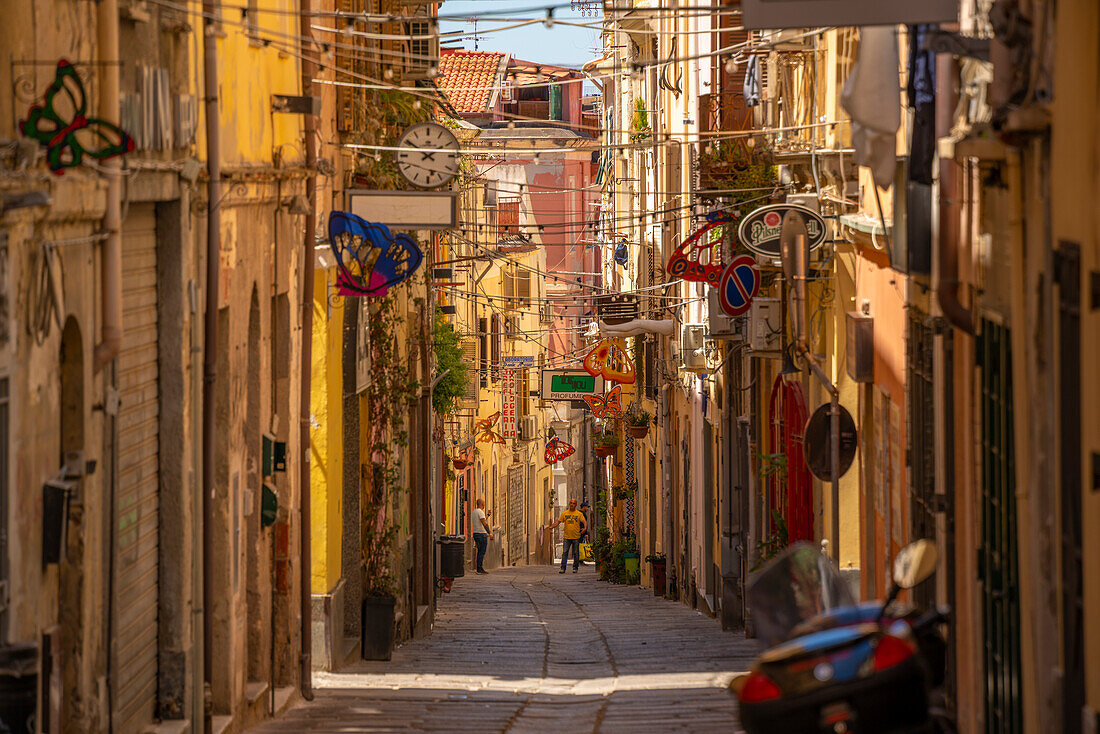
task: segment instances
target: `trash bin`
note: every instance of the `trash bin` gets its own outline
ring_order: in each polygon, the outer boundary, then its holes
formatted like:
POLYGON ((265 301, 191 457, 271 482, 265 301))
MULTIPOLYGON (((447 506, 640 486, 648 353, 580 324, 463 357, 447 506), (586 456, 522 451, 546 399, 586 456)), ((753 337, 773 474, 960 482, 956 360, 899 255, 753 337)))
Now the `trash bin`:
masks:
POLYGON ((441 547, 441 559, 439 576, 443 578, 455 578, 464 576, 465 556, 465 535, 442 535, 438 541, 441 547))
POLYGON ((37 684, 38 680, 37 669, 38 649, 34 643, 23 643, 0 647, 0 730, 14 734, 34 734, 36 727, 37 684))

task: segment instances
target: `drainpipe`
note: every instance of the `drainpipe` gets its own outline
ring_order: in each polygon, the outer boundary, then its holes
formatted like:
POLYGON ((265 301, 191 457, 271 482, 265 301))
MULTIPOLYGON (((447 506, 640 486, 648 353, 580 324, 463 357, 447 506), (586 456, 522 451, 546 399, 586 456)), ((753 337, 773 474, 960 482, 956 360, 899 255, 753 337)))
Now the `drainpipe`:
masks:
MULTIPOLYGON (((303 248, 301 310, 301 328, 300 440, 299 484, 300 494, 300 636, 301 640, 300 663, 300 691, 304 699, 313 700, 311 677, 311 535, 310 530, 311 508, 310 460, 312 323, 314 291, 316 211, 317 199, 316 164, 316 117, 307 113, 304 117, 305 164, 310 173, 306 180, 306 196, 308 201, 303 248)), ((315 72, 312 42, 312 0, 300 0, 300 34, 302 38, 301 81, 303 95, 313 96, 313 79, 315 72)))
MULTIPOLYGON (((219 91, 216 47, 218 10, 216 0, 204 0, 204 48, 203 59, 206 150, 208 170, 207 201, 206 284, 204 321, 202 485, 203 499, 202 535, 203 545, 203 661, 205 684, 204 697, 211 692, 214 666, 213 611, 216 594, 212 565, 214 556, 215 478, 216 407, 215 389, 217 362, 220 251, 220 201, 221 197, 219 91)), ((212 707, 206 707, 203 730, 208 734, 212 731, 212 707)))
MULTIPOLYGON (((960 226, 959 185, 959 166, 953 158, 939 157, 939 164, 938 231, 939 251, 936 292, 942 313, 954 327, 970 334, 974 332, 972 313, 959 301, 959 232, 960 226)), ((937 58, 936 129, 936 139, 947 137, 951 134, 954 113, 958 100, 957 82, 958 75, 954 59, 949 54, 939 54, 937 58)))
MULTIPOLYGON (((102 311, 101 341, 95 346, 93 358, 93 372, 97 373, 114 360, 120 350, 123 330, 122 319, 121 201, 120 161, 116 158, 109 158, 100 163, 107 171, 106 179, 107 183, 106 207, 103 222, 106 238, 102 246, 102 311)), ((103 63, 97 71, 100 80, 99 103, 99 115, 108 120, 118 120, 120 116, 119 93, 119 67, 117 63, 119 51, 119 14, 117 0, 101 0, 97 5, 97 41, 99 58, 103 63)))

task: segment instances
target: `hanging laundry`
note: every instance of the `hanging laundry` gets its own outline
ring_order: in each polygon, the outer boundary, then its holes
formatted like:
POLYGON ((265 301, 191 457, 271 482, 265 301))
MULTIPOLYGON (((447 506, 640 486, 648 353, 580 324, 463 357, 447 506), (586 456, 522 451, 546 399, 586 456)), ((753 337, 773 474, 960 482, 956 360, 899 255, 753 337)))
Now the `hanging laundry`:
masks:
POLYGON ((935 53, 922 47, 931 25, 909 26, 908 106, 914 110, 909 172, 909 180, 931 186, 932 180, 932 166, 935 149, 935 87, 936 83, 935 53))
POLYGON ((899 48, 895 29, 890 26, 862 27, 858 59, 842 91, 841 104, 851 117, 852 140, 855 160, 860 165, 870 168, 875 182, 880 187, 887 188, 893 183, 896 164, 896 134, 900 124, 899 48))
POLYGON ((746 107, 754 107, 760 105, 762 94, 760 79, 759 58, 755 55, 751 55, 747 62, 743 88, 743 94, 746 107))

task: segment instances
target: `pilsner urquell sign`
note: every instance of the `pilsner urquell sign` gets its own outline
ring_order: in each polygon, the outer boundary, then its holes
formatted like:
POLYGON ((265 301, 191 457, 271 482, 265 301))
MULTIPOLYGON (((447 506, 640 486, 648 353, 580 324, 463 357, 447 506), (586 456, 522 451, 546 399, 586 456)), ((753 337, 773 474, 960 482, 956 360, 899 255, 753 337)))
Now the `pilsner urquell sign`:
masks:
POLYGON ((809 238, 809 248, 811 252, 823 243, 826 237, 826 229, 824 219, 818 214, 807 207, 791 204, 778 204, 760 207, 743 218, 738 229, 739 243, 755 253, 780 260, 780 236, 784 214, 790 211, 796 211, 803 216, 809 238))

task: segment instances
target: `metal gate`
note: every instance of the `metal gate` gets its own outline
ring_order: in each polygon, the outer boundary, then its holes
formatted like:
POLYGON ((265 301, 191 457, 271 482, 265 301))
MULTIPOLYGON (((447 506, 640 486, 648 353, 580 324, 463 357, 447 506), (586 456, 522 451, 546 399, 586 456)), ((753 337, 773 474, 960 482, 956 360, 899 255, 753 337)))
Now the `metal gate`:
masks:
MULTIPOLYGON (((909 405, 907 411, 909 418, 908 437, 911 472, 910 490, 912 498, 911 511, 911 536, 913 540, 925 538, 937 540, 936 520, 935 451, 935 418, 933 396, 933 331, 925 322, 925 314, 914 310, 908 324, 907 357, 908 366, 907 383, 909 405)), ((929 608, 935 604, 935 576, 914 589, 913 601, 921 608, 929 608)))
POLYGON ((982 500, 982 541, 979 550, 979 574, 982 585, 985 684, 986 688, 985 721, 987 734, 1012 734, 1023 731, 1020 662, 1020 623, 1012 395, 1012 370, 1009 333, 1004 326, 985 319, 978 340, 978 360, 980 371, 979 411, 981 424, 980 453, 982 500))
POLYGON ((507 501, 508 505, 508 522, 507 526, 508 540, 508 562, 513 564, 525 558, 526 541, 524 531, 524 472, 522 467, 510 468, 508 474, 507 501))
POLYGON ((154 205, 132 205, 122 231, 123 285, 123 342, 116 364, 120 403, 117 421, 117 486, 114 510, 112 591, 113 623, 112 651, 114 730, 123 734, 140 731, 154 722, 157 685, 158 613, 159 478, 158 359, 156 222, 154 205))

